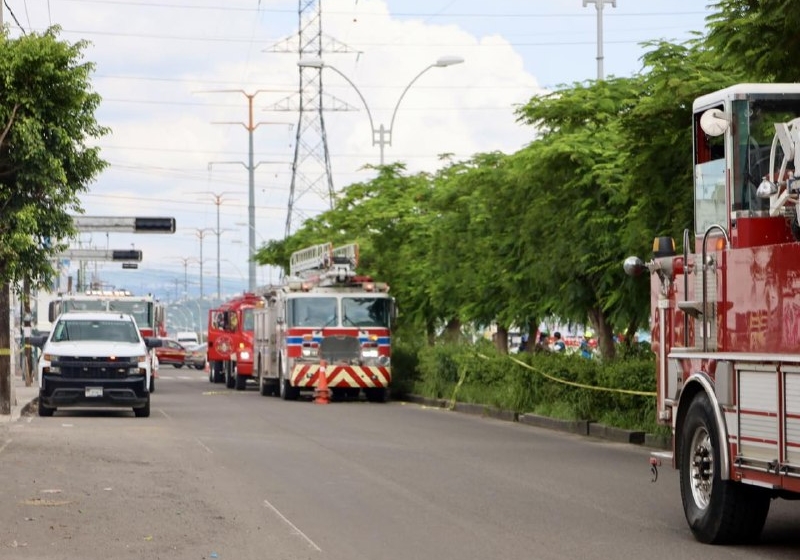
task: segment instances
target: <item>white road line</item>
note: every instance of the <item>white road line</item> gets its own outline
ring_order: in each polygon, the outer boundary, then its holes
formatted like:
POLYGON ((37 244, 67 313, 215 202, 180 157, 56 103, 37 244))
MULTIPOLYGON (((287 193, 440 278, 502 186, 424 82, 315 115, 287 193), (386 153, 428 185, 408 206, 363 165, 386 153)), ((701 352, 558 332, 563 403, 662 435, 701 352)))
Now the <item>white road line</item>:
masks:
POLYGON ((204 448, 209 454, 213 454, 213 451, 207 446, 198 438, 195 438, 198 444, 204 448))
POLYGON ((319 552, 322 552, 322 549, 315 543, 297 527, 282 514, 281 514, 279 510, 272 505, 269 501, 265 499, 263 504, 268 507, 296 532, 299 535, 304 539, 315 549, 319 552))
POLYGON ((172 419, 164 410, 160 409, 158 409, 158 413, 159 412, 165 417, 170 420, 172 420, 172 419))
POLYGON ((0 447, 0 454, 13 440, 11 439, 7 439, 0 447))

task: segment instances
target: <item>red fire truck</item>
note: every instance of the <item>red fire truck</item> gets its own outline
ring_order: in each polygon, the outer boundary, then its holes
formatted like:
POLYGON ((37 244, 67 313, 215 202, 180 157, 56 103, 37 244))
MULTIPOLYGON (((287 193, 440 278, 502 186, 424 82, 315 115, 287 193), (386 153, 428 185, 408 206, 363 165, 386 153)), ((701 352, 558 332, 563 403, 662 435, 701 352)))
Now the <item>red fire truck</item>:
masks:
POLYGON ((751 542, 759 537, 773 497, 800 499, 800 252, 798 214, 800 179, 800 84, 740 84, 698 98, 693 105, 695 230, 684 232, 682 252, 677 254, 672 238, 655 238, 653 259, 646 263, 634 256, 625 260, 625 271, 633 275, 650 271, 652 347, 656 355, 658 421, 673 427, 672 453, 656 454, 650 459, 655 470, 663 458, 679 471, 681 496, 686 519, 697 540, 709 543, 751 542))
POLYGON ((209 364, 209 381, 213 383, 225 382, 227 388, 245 391, 248 378, 252 380, 253 368, 253 311, 264 306, 264 297, 248 292, 231 299, 217 308, 209 310, 208 319, 207 357, 209 364))
POLYGON ((385 402, 391 379, 391 328, 395 312, 394 302, 388 293, 388 285, 357 274, 358 248, 355 244, 334 248, 329 242, 293 252, 290 262, 290 273, 283 285, 268 293, 266 306, 255 311, 255 373, 262 395, 277 394, 286 401, 296 399, 302 391, 311 390, 318 386, 322 370, 334 398, 355 398, 363 391, 368 401, 385 402))

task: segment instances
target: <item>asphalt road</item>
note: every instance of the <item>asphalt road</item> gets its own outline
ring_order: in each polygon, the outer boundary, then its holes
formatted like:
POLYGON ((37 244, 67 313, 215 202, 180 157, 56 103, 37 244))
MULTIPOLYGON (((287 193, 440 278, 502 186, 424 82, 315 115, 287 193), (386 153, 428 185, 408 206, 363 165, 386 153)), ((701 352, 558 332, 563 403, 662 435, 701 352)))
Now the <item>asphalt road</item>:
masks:
POLYGON ((254 387, 241 393, 208 383, 202 371, 166 371, 160 376, 150 418, 135 418, 131 411, 58 411, 53 418, 28 417, 0 427, 0 559, 252 559, 431 560, 479 559, 604 560, 620 558, 796 559, 800 550, 800 508, 793 502, 775 501, 759 546, 714 548, 693 541, 681 511, 677 474, 665 467, 657 483, 650 482, 647 449, 409 404, 348 402, 319 405, 261 397, 254 387))

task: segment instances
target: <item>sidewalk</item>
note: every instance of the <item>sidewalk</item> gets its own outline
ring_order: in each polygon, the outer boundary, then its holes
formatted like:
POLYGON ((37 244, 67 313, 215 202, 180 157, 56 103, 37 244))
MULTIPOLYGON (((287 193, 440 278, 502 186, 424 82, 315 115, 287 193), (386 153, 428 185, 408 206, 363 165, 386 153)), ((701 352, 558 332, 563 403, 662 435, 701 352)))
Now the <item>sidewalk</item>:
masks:
POLYGON ((26 409, 30 408, 35 399, 38 397, 38 387, 35 381, 30 387, 26 387, 23 377, 11 374, 11 415, 6 415, 0 414, 0 424, 17 421, 26 409))

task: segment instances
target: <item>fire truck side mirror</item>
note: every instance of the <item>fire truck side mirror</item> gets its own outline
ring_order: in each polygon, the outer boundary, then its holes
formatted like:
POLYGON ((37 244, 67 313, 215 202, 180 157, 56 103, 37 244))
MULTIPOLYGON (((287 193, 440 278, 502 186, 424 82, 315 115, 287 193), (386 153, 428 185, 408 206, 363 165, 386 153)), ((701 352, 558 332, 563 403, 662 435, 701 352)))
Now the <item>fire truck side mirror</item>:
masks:
POLYGON ((647 267, 640 257, 632 256, 627 258, 626 258, 623 264, 623 267, 626 274, 633 277, 641 275, 647 268, 647 267))
POLYGON ((709 109, 702 114, 700 118, 700 128, 708 135, 714 137, 722 135, 729 128, 730 119, 728 115, 723 111, 719 109, 709 109))

